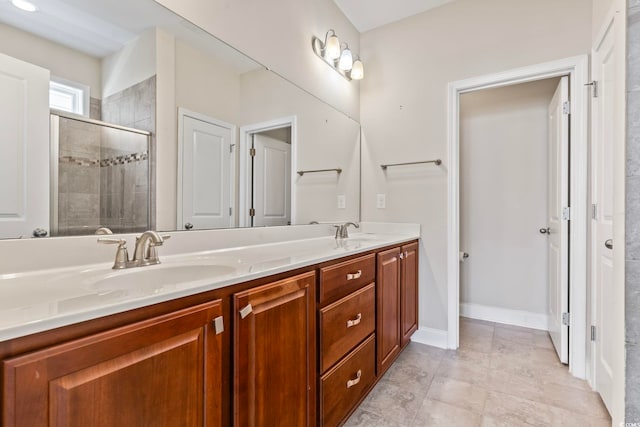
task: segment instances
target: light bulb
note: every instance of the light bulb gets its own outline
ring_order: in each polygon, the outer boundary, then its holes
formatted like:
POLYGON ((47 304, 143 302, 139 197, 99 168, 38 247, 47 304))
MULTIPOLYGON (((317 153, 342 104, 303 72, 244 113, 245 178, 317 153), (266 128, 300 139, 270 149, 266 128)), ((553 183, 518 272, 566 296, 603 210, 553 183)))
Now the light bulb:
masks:
POLYGON ((343 50, 341 55, 340 56, 339 64, 339 68, 344 71, 348 71, 352 69, 353 65, 353 59, 352 54, 349 48, 348 47, 343 50))
POLYGON ((340 42, 337 36, 334 34, 327 39, 325 49, 325 57, 329 59, 334 60, 340 57, 340 42))
POLYGON ((12 0, 12 3, 15 7, 28 12, 34 12, 38 10, 38 8, 32 3, 28 1, 24 0, 12 0))
POLYGON ((362 63, 360 59, 356 59, 353 63, 353 65, 351 70, 350 77, 354 80, 359 80, 363 79, 364 75, 363 63, 362 63))

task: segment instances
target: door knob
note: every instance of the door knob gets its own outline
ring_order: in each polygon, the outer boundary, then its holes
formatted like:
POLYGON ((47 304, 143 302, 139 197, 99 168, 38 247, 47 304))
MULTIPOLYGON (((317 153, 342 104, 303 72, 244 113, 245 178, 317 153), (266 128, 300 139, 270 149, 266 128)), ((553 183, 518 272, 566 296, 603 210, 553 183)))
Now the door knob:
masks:
POLYGON ((539 229, 539 232, 542 234, 550 234, 550 227, 546 227, 548 228, 543 228, 539 229))
POLYGON ((604 244, 606 248, 611 249, 613 249, 613 240, 611 239, 607 239, 604 244))
POLYGON ((193 224, 188 222, 189 223, 185 223, 185 229, 188 230, 194 229, 193 228, 193 224))

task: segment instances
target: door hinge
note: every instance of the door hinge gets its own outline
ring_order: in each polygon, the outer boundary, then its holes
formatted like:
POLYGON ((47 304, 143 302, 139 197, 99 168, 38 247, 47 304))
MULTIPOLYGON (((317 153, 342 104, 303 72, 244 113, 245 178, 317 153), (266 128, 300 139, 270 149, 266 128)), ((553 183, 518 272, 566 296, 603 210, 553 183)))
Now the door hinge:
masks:
POLYGON ((254 148, 250 148, 249 153, 251 157, 255 157, 256 153, 256 149, 254 148))
POLYGON ((572 114, 571 113, 571 105, 570 101, 564 101, 562 105, 562 113, 566 115, 572 114))
POLYGON ((250 208, 249 211, 249 215, 250 217, 254 217, 255 215, 255 210, 254 208, 250 208))
POLYGON ((597 211, 598 205, 596 204, 592 204, 592 218, 593 220, 597 220, 598 218, 597 211))
POLYGON ((562 220, 567 221, 571 220, 571 208, 569 207, 564 207, 562 211, 562 220))
POLYGON ((590 339, 595 342, 596 340, 596 327, 595 325, 591 325, 591 334, 590 339))
POLYGON ((598 92, 598 82, 595 80, 585 84, 585 86, 592 86, 592 96, 593 98, 597 98, 599 93, 598 92))
POLYGON ((562 324, 566 326, 570 326, 570 313, 566 312, 564 313, 562 313, 562 324))
POLYGON ((234 153, 233 152, 234 146, 236 144, 230 144, 230 154, 234 153))
POLYGON ((229 207, 229 216, 232 216, 232 207, 229 207))

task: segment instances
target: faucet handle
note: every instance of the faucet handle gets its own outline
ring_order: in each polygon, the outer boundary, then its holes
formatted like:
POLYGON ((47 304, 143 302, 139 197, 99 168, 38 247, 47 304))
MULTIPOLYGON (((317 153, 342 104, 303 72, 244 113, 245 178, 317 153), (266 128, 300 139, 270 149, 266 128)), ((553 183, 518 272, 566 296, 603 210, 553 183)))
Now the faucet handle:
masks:
POLYGON ((122 269, 126 268, 129 261, 129 259, 127 247, 127 243, 126 239, 110 238, 98 238, 98 243, 105 244, 118 244, 118 247, 113 267, 113 269, 122 269))

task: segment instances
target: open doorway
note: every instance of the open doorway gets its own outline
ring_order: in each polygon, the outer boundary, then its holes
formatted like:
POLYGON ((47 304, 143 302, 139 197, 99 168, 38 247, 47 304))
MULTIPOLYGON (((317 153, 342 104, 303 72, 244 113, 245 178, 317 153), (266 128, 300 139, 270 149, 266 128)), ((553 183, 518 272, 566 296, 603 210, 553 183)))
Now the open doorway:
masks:
POLYGON ((569 181, 568 77, 563 76, 496 88, 490 88, 460 95, 460 248, 470 256, 460 263, 460 313, 464 317, 548 331, 560 361, 568 364, 568 325, 562 323, 562 314, 568 312, 568 222, 562 219, 563 206, 568 206, 569 181))
POLYGON ((448 318, 447 347, 453 349, 459 347, 460 279, 460 182, 460 98, 462 94, 490 88, 497 88, 568 75, 568 86, 572 101, 567 105, 571 130, 569 169, 569 190, 568 205, 563 207, 562 214, 566 221, 570 221, 569 243, 571 250, 568 256, 569 297, 571 301, 571 310, 567 313, 565 321, 571 325, 568 347, 570 356, 569 369, 572 374, 580 378, 586 378, 587 302, 587 265, 586 261, 587 247, 587 210, 580 208, 587 205, 588 172, 588 97, 584 86, 588 81, 588 56, 578 56, 449 83, 449 109, 448 156, 447 169, 449 185, 448 194, 448 318))
POLYGON ((240 195, 239 220, 240 226, 250 227, 291 225, 293 221, 294 192, 292 188, 292 174, 296 144, 295 117, 289 117, 242 127, 240 131, 240 195))

